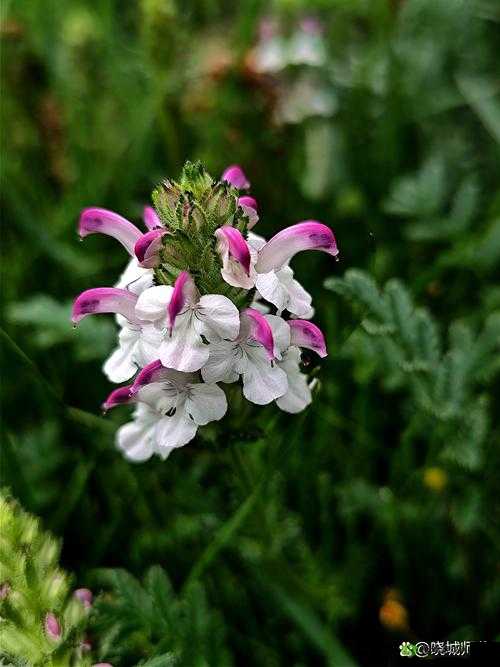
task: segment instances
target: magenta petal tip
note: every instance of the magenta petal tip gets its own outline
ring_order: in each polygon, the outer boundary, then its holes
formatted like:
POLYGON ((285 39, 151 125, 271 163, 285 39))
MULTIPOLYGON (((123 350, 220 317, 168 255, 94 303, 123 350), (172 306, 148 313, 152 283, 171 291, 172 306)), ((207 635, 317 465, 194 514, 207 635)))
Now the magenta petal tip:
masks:
POLYGON ((130 394, 132 397, 145 385, 155 381, 158 376, 164 368, 160 360, 155 360, 144 367, 138 374, 133 384, 130 389, 130 394))
POLYGON ((229 165, 224 171, 222 175, 221 180, 230 183, 234 187, 238 189, 246 189, 250 187, 250 183, 241 167, 238 165, 229 165))
POLYGON ((323 358, 328 355, 324 336, 320 328, 308 320, 295 319, 288 321, 291 335, 290 340, 291 345, 311 349, 323 358))
POLYGON ((158 265, 160 261, 159 254, 162 244, 161 240, 166 231, 159 229, 152 229, 141 236, 141 238, 135 243, 134 250, 135 255, 140 265, 144 268, 153 268, 158 265))
POLYGON ((250 325, 250 333, 251 337, 261 344, 267 352, 270 359, 272 360, 275 358, 274 339, 272 329, 269 323, 266 319, 260 312, 253 308, 247 308, 241 312, 242 318, 248 318, 250 325))
POLYGON ((241 264, 248 276, 250 273, 250 268, 251 258, 249 246, 245 239, 239 230, 229 225, 226 225, 216 230, 215 234, 219 239, 223 238, 230 255, 241 264))
MULTIPOLYGON (((127 385, 129 386, 120 387, 112 391, 102 405, 102 408, 105 412, 114 407, 125 404, 130 403, 132 399, 131 393, 132 385, 127 385)), ((85 590, 84 588, 79 590, 85 590)))
POLYGON ((153 207, 146 205, 143 210, 143 219, 146 226, 148 230, 152 230, 164 227, 163 226, 159 217, 153 207))
POLYGON ((120 242, 133 257, 134 245, 142 235, 139 229, 129 221, 118 214, 103 208, 91 207, 83 210, 80 216, 78 230, 80 237, 83 238, 89 234, 100 233, 111 236, 120 242))

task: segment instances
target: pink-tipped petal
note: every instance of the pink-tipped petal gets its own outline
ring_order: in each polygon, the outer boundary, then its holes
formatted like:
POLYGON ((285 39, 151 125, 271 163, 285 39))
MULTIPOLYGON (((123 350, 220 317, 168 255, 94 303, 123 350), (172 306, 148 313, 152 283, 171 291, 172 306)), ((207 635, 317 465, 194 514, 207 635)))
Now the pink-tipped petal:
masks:
POLYGON ((161 240, 166 231, 159 229, 154 229, 144 234, 136 243, 134 247, 134 253, 138 260, 140 266, 144 268, 153 268, 159 264, 160 262, 159 252, 162 246, 162 242, 161 240))
POLYGON ((269 323, 260 312, 253 308, 248 308, 241 312, 241 320, 249 324, 250 332, 250 337, 261 344, 266 350, 270 359, 275 359, 274 339, 272 329, 269 323))
POLYGON ((137 300, 137 296, 128 290, 104 287, 105 288, 95 288, 87 290, 80 294, 74 301, 72 312, 72 321, 75 325, 88 315, 95 314, 110 313, 121 314, 130 322, 138 322, 135 312, 135 307, 137 300))
POLYGON ((79 220, 79 227, 78 232, 81 238, 94 233, 102 233, 113 237, 121 243, 132 257, 134 255, 134 247, 136 243, 142 235, 141 231, 133 224, 121 216, 111 211, 101 208, 91 207, 83 210, 79 220))
POLYGON ((327 352, 325 338, 320 328, 308 320, 296 319, 294 320, 289 320, 288 324, 290 328, 290 344, 296 346, 313 350, 321 357, 327 357, 327 352))
POLYGON ((155 360, 144 367, 138 374, 131 388, 131 394, 134 395, 144 386, 153 382, 159 381, 162 377, 165 369, 160 360, 155 360))
POLYGON ((55 641, 59 640, 62 636, 62 632, 60 624, 56 616, 51 612, 50 612, 45 615, 44 626, 45 632, 48 638, 55 641))
POLYGON ((158 228, 162 228, 163 226, 159 217, 154 209, 150 206, 145 206, 143 212, 143 219, 146 226, 149 230, 153 230, 158 228))
POLYGON ((238 198, 238 204, 243 207, 251 208, 256 212, 258 211, 258 207, 257 202, 254 197, 248 196, 243 196, 238 198))
POLYGON ((227 244, 227 248, 231 257, 240 263, 248 276, 250 273, 250 265, 251 259, 249 246, 240 231, 233 227, 228 225, 226 225, 216 230, 215 235, 221 242, 227 244))
POLYGON ((284 229, 271 238, 261 250, 255 267, 259 273, 266 273, 272 270, 279 270, 297 253, 303 250, 320 250, 334 256, 339 255, 334 235, 331 229, 324 224, 314 221, 305 221, 284 229))
POLYGON ((241 167, 238 165, 229 165, 224 171, 222 175, 221 180, 229 183, 238 189, 246 189, 250 187, 250 183, 241 167))
POLYGON ((174 289, 167 309, 168 311, 169 327, 172 332, 176 318, 183 309, 186 303, 190 303, 195 299, 196 288, 193 279, 187 271, 182 271, 179 275, 174 285, 174 289))
POLYGON ((131 392, 133 384, 128 386, 120 387, 112 391, 102 405, 102 409, 106 411, 119 405, 129 404, 132 400, 131 392))
POLYGON ((87 609, 91 607, 93 599, 93 594, 91 590, 86 588, 79 588, 74 591, 74 597, 78 599, 87 609))

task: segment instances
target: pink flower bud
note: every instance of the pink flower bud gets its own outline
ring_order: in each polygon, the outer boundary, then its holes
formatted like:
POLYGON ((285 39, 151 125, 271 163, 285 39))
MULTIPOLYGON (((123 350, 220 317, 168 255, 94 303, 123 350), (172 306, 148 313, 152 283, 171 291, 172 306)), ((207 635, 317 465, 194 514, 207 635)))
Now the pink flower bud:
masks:
POLYGON ((7 582, 5 582, 0 585, 0 600, 2 600, 6 598, 9 594, 11 590, 11 585, 7 582))
POLYGON ((82 588, 75 590, 74 595, 78 600, 80 600, 85 608, 90 608, 92 604, 93 599, 93 595, 91 591, 86 588, 82 588))
POLYGON ((51 639, 56 641, 60 639, 62 635, 61 627, 59 621, 53 613, 48 612, 45 617, 44 626, 46 635, 51 639))

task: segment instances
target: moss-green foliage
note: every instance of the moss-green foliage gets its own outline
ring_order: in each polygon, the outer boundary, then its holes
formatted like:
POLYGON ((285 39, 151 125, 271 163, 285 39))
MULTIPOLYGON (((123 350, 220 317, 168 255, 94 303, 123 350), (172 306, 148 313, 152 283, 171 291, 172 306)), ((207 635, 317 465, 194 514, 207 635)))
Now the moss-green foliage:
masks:
MULTIPOLYGON (((2 186, 4 327, 8 335, 3 362, 2 476, 16 498, 63 542, 62 565, 89 585, 95 568, 118 568, 130 572, 147 592, 146 572, 157 562, 170 580, 172 610, 194 610, 188 599, 201 584, 208 611, 200 631, 199 665, 207 665, 219 645, 232 664, 274 667, 385 665, 395 658, 395 639, 490 639, 498 635, 500 515, 498 500, 500 457, 498 354, 492 338, 498 335, 500 235, 500 107, 498 69, 500 11, 497 0, 294 0, 221 2, 217 0, 47 0, 2 3, 2 47, 2 186), (334 228, 340 250, 339 264, 320 253, 300 254, 292 267, 314 297, 315 321, 327 334, 329 358, 306 360, 319 379, 314 405, 302 416, 277 415, 273 406, 238 416, 238 386, 232 386, 232 409, 220 435, 208 426, 201 439, 161 460, 135 466, 124 461, 113 445, 114 430, 126 419, 127 408, 101 419, 98 407, 111 388, 101 373, 102 358, 112 346, 113 320, 86 318, 75 333, 69 323, 69 301, 84 288, 114 284, 127 259, 114 240, 94 235, 79 244, 75 228, 80 209, 93 204, 113 209, 139 224, 143 206, 164 178, 181 183, 184 161, 201 162, 214 179, 235 161, 244 167, 261 210, 256 232, 266 236, 300 220, 319 219, 334 228), (274 112, 283 90, 309 69, 290 65, 276 80, 252 72, 250 55, 261 14, 279 15, 290 35, 299 14, 316 12, 323 21, 327 60, 317 74, 336 101, 332 115, 278 127, 274 112), (389 588, 397 589, 409 626, 391 631, 378 615, 389 588), (336 292, 322 287, 333 276, 336 292)), ((163 648, 134 600, 130 652, 110 642, 105 619, 93 638, 100 659, 124 667, 167 653, 166 664, 184 651, 185 625, 178 632, 165 620, 167 646, 163 648)), ((95 590, 103 590, 124 638, 124 598, 110 581, 95 580, 95 590)), ((200 177, 197 197, 207 185, 200 177)))
POLYGON ((37 519, 25 513, 11 498, 3 494, 0 497, 0 580, 2 588, 0 603, 1 628, 0 637, 0 657, 14 664, 36 667, 88 667, 91 663, 90 653, 82 651, 85 629, 88 623, 88 613, 81 602, 72 595, 71 579, 59 566, 59 544, 53 537, 40 529, 37 519), (47 635, 44 625, 47 614, 53 614, 60 626, 60 638, 53 638, 47 635))
POLYGON ((164 570, 158 566, 153 566, 146 572, 142 584, 124 570, 99 570, 94 577, 107 589, 96 605, 94 632, 99 635, 102 649, 113 663, 125 657, 128 661, 135 660, 143 667, 155 667, 194 666, 200 664, 200 655, 204 660, 202 664, 227 667, 233 664, 225 644, 224 627, 217 612, 209 608, 203 589, 198 583, 188 590, 182 597, 175 594, 164 570))

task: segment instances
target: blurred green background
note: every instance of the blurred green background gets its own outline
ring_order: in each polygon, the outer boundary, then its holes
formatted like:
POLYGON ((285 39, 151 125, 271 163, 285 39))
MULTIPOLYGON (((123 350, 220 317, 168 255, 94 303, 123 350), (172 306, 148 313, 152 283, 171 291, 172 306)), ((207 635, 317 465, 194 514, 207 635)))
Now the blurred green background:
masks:
POLYGON ((399 639, 492 639, 497 636, 500 599, 499 414, 500 261, 500 6, 496 0, 260 0, 4 1, 2 7, 2 180, 4 340, 2 483, 63 542, 62 562, 80 584, 107 591, 95 612, 93 640, 99 658, 120 667, 168 653, 180 665, 332 666, 384 665, 397 654, 399 639), (298 277, 314 296, 317 323, 326 331, 330 354, 319 370, 320 386, 311 409, 291 418, 270 407, 257 411, 248 431, 225 441, 199 439, 164 461, 128 464, 114 448, 113 434, 125 411, 101 419, 98 406, 110 390, 100 368, 116 336, 111 318, 88 318, 75 333, 69 322, 70 299, 88 287, 113 284, 126 259, 113 240, 93 237, 79 245, 75 225, 83 206, 105 206, 137 222, 154 186, 163 176, 177 177, 185 160, 201 159, 214 177, 234 161, 244 167, 262 211, 257 231, 267 236, 302 219, 319 219, 334 228, 342 256, 338 264, 317 253, 303 254, 293 262, 298 277), (122 568, 141 581, 152 564, 161 565, 171 583, 169 604, 159 605, 125 573, 101 568, 122 568))

